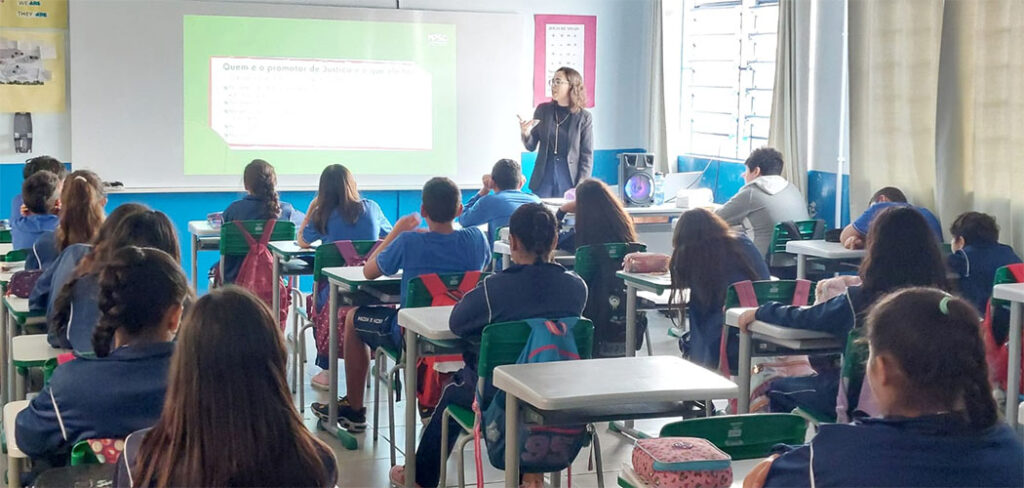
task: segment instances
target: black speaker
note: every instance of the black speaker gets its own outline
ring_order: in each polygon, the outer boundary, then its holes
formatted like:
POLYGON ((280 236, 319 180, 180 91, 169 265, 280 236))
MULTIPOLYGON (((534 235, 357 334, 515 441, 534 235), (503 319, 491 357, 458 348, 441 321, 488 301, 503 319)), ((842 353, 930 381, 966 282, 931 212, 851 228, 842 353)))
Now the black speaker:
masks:
POLYGON ((619 186, 619 194, 626 207, 647 207, 654 204, 655 187, 654 170, 654 155, 647 153, 619 153, 619 164, 618 178, 619 186))

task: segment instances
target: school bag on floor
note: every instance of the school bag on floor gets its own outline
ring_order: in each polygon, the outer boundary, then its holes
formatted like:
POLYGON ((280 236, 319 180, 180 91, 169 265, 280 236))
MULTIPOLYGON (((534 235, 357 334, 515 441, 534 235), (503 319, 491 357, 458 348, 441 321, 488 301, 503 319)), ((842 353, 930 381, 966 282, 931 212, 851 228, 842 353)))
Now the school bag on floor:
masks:
POLYGON ((705 439, 690 437, 662 437, 636 440, 632 453, 632 462, 633 470, 640 479, 649 485, 661 488, 726 488, 730 486, 733 479, 730 456, 705 439))
POLYGON ((273 269, 275 261, 268 247, 269 242, 276 224, 276 219, 268 219, 259 241, 255 240, 240 221, 232 222, 240 232, 247 242, 249 249, 243 261, 234 284, 250 290, 265 302, 268 306, 272 306, 274 286, 277 286, 280 294, 280 310, 279 319, 281 330, 284 330, 291 301, 290 293, 283 280, 279 279, 277 283, 273 283, 273 269))
MULTIPOLYGON (((587 438, 585 424, 550 426, 528 423, 522 420, 515 426, 506 426, 505 421, 505 393, 499 390, 484 410, 480 408, 483 401, 479 388, 473 405, 477 416, 474 437, 478 473, 482 472, 481 450, 480 446, 481 438, 485 440, 490 464, 499 469, 505 469, 505 433, 507 428, 517 428, 519 434, 520 472, 527 473, 557 472, 567 468, 575 458, 587 438)), ((578 360, 579 356, 573 331, 578 318, 556 320, 530 319, 524 321, 530 326, 531 332, 516 364, 540 363, 567 360, 578 360)))

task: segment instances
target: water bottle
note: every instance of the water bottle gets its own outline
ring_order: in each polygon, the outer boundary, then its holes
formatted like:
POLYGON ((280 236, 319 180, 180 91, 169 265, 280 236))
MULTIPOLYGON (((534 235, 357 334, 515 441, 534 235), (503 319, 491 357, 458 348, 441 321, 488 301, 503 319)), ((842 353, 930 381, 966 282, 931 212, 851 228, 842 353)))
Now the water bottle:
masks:
POLYGON ((661 205, 665 202, 664 187, 664 176, 661 172, 656 172, 654 180, 654 205, 661 205))

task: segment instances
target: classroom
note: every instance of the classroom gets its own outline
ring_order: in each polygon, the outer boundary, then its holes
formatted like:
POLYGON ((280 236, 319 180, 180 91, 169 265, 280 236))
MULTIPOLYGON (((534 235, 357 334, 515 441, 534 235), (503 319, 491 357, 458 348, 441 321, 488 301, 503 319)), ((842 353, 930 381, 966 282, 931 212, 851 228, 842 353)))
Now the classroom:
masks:
POLYGON ((35 0, 0 3, 0 405, 0 470, 8 487, 334 486, 339 487, 851 487, 1024 486, 1024 165, 1016 162, 1024 133, 1024 1, 1010 0, 35 0))

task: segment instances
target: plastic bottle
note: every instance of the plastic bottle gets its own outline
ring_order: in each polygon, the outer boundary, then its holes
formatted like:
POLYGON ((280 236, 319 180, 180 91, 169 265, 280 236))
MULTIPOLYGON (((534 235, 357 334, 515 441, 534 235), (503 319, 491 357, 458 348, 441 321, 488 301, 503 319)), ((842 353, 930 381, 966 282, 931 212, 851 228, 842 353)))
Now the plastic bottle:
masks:
POLYGON ((661 205, 665 202, 664 187, 664 178, 663 173, 657 172, 654 178, 654 205, 661 205))

